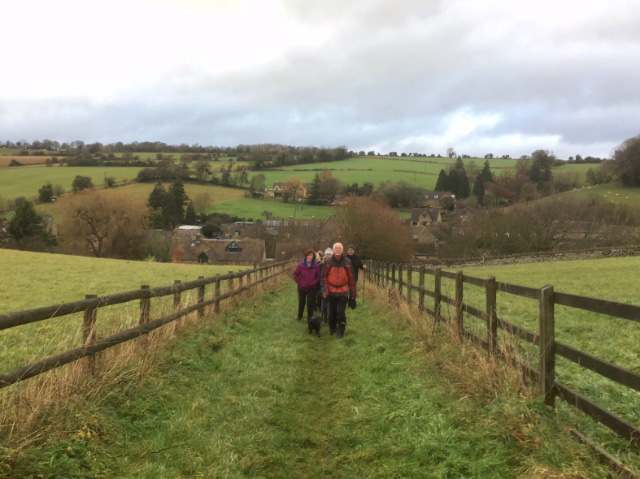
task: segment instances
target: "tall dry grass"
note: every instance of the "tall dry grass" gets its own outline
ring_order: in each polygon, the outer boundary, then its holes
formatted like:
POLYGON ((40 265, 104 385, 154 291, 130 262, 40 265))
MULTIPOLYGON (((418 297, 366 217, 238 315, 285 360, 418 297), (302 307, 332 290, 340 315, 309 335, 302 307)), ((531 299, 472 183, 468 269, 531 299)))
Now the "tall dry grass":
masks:
POLYGON ((453 311, 443 305, 442 314, 443 321, 436 323, 432 317, 425 312, 419 310, 416 303, 410 304, 393 288, 378 288, 368 285, 371 289, 371 295, 377 307, 391 309, 399 313, 389 315, 390 321, 406 321, 420 340, 424 351, 428 352, 427 358, 450 382, 451 386, 460 394, 474 397, 478 400, 493 400, 497 392, 523 398, 529 398, 535 396, 535 387, 524 377, 521 369, 515 365, 524 361, 517 355, 518 348, 507 338, 500 338, 498 347, 506 354, 507 362, 490 356, 487 351, 477 347, 468 340, 460 339, 457 323, 450 318, 453 311))
POLYGON ((523 451, 529 451, 531 456, 526 462, 525 473, 518 477, 533 479, 578 479, 592 476, 587 466, 589 453, 569 437, 569 426, 562 424, 557 417, 543 406, 537 387, 522 371, 520 364, 529 364, 517 353, 520 349, 516 343, 508 338, 499 338, 498 345, 504 356, 500 359, 490 356, 488 352, 466 339, 460 337, 457 324, 453 319, 453 309, 442 303, 442 321, 437 323, 425 312, 419 311, 416 303, 409 305, 396 289, 368 284, 366 294, 378 308, 387 312, 388 320, 406 328, 406 324, 419 340, 414 354, 419 355, 425 371, 434 369, 446 380, 453 395, 459 397, 459 401, 473 401, 475 405, 488 411, 482 425, 488 431, 497 432, 513 439, 523 451), (565 453, 575 459, 570 470, 560 471, 533 458, 551 438, 565 453), (566 439, 558 440, 558 435, 562 430, 566 439))

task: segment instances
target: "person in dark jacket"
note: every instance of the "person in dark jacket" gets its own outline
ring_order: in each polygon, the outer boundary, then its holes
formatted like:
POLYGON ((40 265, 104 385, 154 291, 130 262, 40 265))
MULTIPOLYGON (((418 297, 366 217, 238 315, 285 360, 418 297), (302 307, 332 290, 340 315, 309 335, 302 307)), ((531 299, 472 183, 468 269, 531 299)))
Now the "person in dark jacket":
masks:
POLYGON ((301 320, 304 312, 305 302, 307 306, 307 317, 311 318, 314 312, 316 291, 320 281, 320 268, 315 259, 315 253, 313 249, 309 249, 305 251, 305 258, 297 267, 293 274, 293 278, 297 284, 298 288, 298 310, 297 321, 301 320))
POLYGON ((346 324, 346 316, 345 311, 349 297, 356 298, 355 284, 352 271, 352 266, 350 261, 343 253, 343 245, 337 242, 333 247, 333 256, 325 261, 324 269, 322 274, 321 285, 323 297, 328 300, 328 311, 330 334, 336 333, 336 338, 341 339, 344 335, 346 324))
POLYGON ((366 270, 366 265, 364 265, 362 260, 359 255, 355 251, 355 247, 352 243, 348 245, 347 253, 346 257, 351 261, 353 269, 354 279, 357 287, 358 278, 359 274, 359 270, 366 270))

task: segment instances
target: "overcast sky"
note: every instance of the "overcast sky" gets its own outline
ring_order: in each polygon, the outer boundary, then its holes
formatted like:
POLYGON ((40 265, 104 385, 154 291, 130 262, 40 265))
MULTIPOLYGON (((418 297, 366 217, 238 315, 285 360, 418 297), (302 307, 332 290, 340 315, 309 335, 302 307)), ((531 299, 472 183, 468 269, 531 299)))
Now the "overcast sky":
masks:
POLYGON ((1 0, 0 5, 0 140, 44 139, 109 143, 140 141, 227 146, 262 143, 333 147, 343 145, 350 149, 444 154, 449 146, 460 154, 520 156, 542 148, 561 156, 608 156, 619 143, 640 133, 640 3, 636 0, 163 0, 113 0, 98 2, 83 0, 1 0))

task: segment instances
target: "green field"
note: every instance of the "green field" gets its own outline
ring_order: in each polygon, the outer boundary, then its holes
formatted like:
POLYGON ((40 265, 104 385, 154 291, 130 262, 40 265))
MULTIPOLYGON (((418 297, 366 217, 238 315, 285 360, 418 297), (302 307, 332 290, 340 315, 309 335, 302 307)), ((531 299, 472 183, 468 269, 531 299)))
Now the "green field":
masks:
MULTIPOLYGON (((208 212, 214 211, 216 204, 228 202, 244 198, 245 191, 240 189, 209 185, 202 185, 190 183, 186 183, 184 186, 186 194, 193 200, 199 196, 205 194, 209 195, 210 206, 208 212)), ((106 195, 127 195, 135 202, 140 202, 146 204, 149 196, 156 183, 133 183, 131 184, 105 190, 106 195)), ((56 223, 60 223, 62 220, 61 204, 57 203, 37 204, 38 211, 52 215, 56 223)), ((164 187, 170 187, 169 182, 164 187)))
POLYGON ((256 199, 243 197, 235 200, 218 203, 208 209, 208 213, 216 212, 239 216, 246 219, 251 218, 255 220, 262 220, 267 219, 261 213, 266 210, 272 212, 274 219, 291 217, 307 219, 315 218, 324 219, 328 219, 332 212, 331 207, 327 206, 323 206, 307 205, 302 202, 296 205, 294 201, 290 201, 286 203, 280 199, 256 199))
MULTIPOLYGON (((554 291, 574 294, 630 304, 640 305, 640 291, 637 284, 640 267, 640 256, 619 258, 561 261, 464 268, 464 275, 482 278, 495 277, 497 281, 536 288, 550 284, 554 286, 554 291)), ((640 323, 597 314, 562 306, 555 306, 555 328, 556 340, 619 366, 640 373, 640 323)), ((558 380, 635 424, 640 425, 640 393, 627 388, 558 357, 556 376, 558 380)), ((497 311, 500 318, 534 332, 538 332, 538 301, 498 292, 497 299, 497 311)), ((485 311, 485 288, 464 284, 464 302, 485 311)), ((536 368, 538 359, 538 348, 523 342, 520 346, 520 354, 536 368)), ((477 332, 481 337, 487 337, 484 322, 465 313, 465 327, 477 332)), ((591 421, 585 421, 586 427, 594 429, 594 434, 602 434, 603 441, 611 441, 610 433, 602 428, 598 429, 591 421)), ((443 295, 455 297, 453 280, 443 279, 443 295)), ((433 291, 433 276, 426 275, 426 287, 433 291)), ((499 331, 500 340, 511 341, 507 332, 499 331)), ((453 315, 452 306, 442 304, 447 315, 453 315)), ((416 285, 419 277, 415 273, 412 279, 416 285)), ((426 298, 431 309, 433 300, 426 298)))
MULTIPOLYGON (((377 188, 382 181, 402 181, 428 189, 433 190, 435 186, 440 171, 456 163, 456 159, 442 158, 414 158, 392 157, 357 157, 337 162, 317 163, 289 166, 277 171, 264 171, 267 187, 272 187, 274 181, 282 181, 289 177, 295 175, 309 184, 315 175, 316 170, 330 169, 334 177, 347 184, 357 183, 361 185, 366 182, 372 183, 377 188)), ((489 161, 495 175, 515 167, 516 160, 501 160, 493 159, 489 161)), ((465 164, 472 162, 480 169, 484 163, 485 159, 464 159, 465 164)))
POLYGON ((587 179, 586 175, 589 169, 597 170, 601 168, 601 164, 591 164, 579 163, 581 164, 574 163, 569 164, 565 164, 561 166, 553 168, 552 172, 554 176, 567 173, 572 175, 577 174, 580 184, 587 184, 587 179))
POLYGON ((562 194, 567 197, 584 200, 597 196, 609 202, 629 206, 633 208, 640 208, 640 188, 624 188, 613 183, 593 186, 588 186, 569 192, 562 194))
MULTIPOLYGON (((273 213, 273 218, 286 218, 290 217, 303 218, 319 218, 328 219, 331 213, 331 208, 327 206, 314 206, 301 203, 296 204, 292 201, 286 203, 280 199, 254 199, 245 197, 245 190, 235 188, 187 183, 184 190, 192 200, 205 193, 209 194, 211 203, 207 210, 208 215, 215 212, 238 216, 242 218, 265 219, 261 212, 266 210, 273 213)), ((130 196, 133 201, 145 203, 155 184, 151 183, 135 183, 128 185, 106 190, 107 194, 117 195, 122 194, 130 196)), ((56 203, 36 205, 39 211, 52 215, 56 224, 62 221, 61 205, 56 203)))
POLYGON ((114 177, 117 182, 135 179, 141 167, 65 167, 55 166, 49 167, 39 166, 35 167, 0 169, 0 197, 7 200, 22 196, 28 198, 37 197, 39 189, 48 182, 54 185, 61 184, 66 191, 71 191, 74 178, 78 175, 92 178, 94 185, 99 186, 103 185, 105 176, 114 177))
MULTIPOLYGON (((247 267, 188 265, 130 261, 17 251, 0 249, 0 264, 11 266, 0 268, 0 313, 7 313, 81 300, 88 294, 105 295, 137 289, 143 284, 153 287, 171 285, 175 280, 190 281, 202 276, 207 277, 247 268, 247 267)), ((79 345, 82 315, 78 314, 0 331, 0 363, 4 372, 23 365, 30 360, 61 352, 79 345)), ((104 336, 108 330, 129 328, 136 324, 139 308, 136 302, 99 309, 98 334, 104 336)), ((171 297, 152 302, 152 314, 158 314, 158 308, 168 308, 171 297)), ((194 291, 183 294, 185 302, 190 293, 192 302, 195 295, 194 291)), ((207 296, 213 291, 207 286, 207 296)))

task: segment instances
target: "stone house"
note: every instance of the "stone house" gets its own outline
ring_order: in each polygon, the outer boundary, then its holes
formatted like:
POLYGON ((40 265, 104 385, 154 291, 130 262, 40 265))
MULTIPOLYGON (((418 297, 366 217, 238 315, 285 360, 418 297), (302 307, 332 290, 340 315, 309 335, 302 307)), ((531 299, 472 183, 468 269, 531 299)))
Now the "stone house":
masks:
POLYGON ((185 237, 173 236, 171 247, 171 261, 175 263, 208 264, 217 264, 252 265, 261 264, 266 261, 265 242, 257 239, 205 239, 199 233, 192 237, 185 237))
POLYGON ((441 209, 412 209, 411 226, 423 226, 429 228, 434 224, 442 223, 441 209))
MULTIPOLYGON (((282 197, 287 187, 285 182, 274 182, 272 189, 266 190, 265 197, 282 197)), ((306 198, 310 185, 311 184, 306 183, 302 183, 297 189, 294 195, 291 196, 301 198, 306 198)))
POLYGON ((427 207, 433 207, 438 208, 443 207, 443 202, 445 202, 449 199, 453 200, 453 205, 455 208, 455 195, 449 192, 439 191, 425 191, 423 200, 422 204, 427 207))
POLYGON ((435 254, 439 246, 439 242, 427 227, 422 225, 412 225, 409 229, 414 246, 415 252, 422 254, 435 254))

